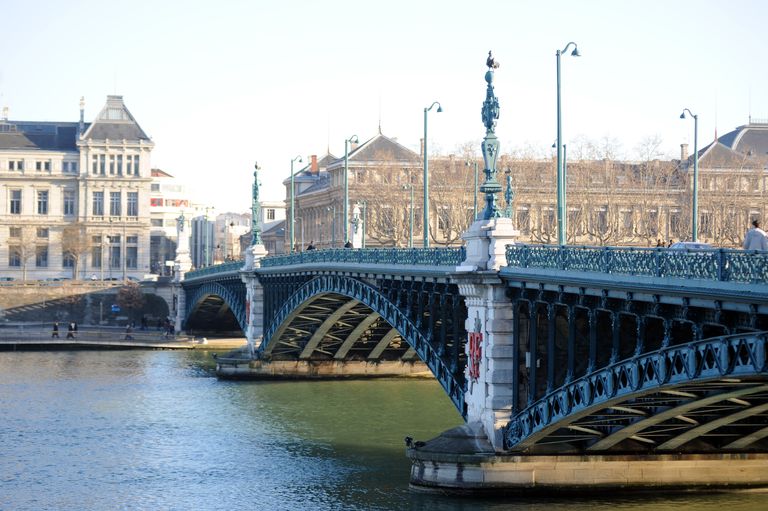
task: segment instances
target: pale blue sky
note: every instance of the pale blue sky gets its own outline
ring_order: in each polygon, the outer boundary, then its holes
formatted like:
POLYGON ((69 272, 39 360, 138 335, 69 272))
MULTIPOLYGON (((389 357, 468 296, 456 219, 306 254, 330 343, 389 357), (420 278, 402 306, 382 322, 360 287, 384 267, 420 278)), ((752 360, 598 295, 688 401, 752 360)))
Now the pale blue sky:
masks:
POLYGON ((288 176, 291 158, 324 153, 327 147, 341 157, 345 138, 357 134, 362 141, 376 134, 380 111, 383 133, 416 150, 423 132, 423 108, 438 100, 446 111, 429 115, 430 148, 449 154, 464 142, 478 141, 485 135, 479 114, 485 92, 484 61, 489 48, 501 63, 495 83, 502 110, 497 130, 503 151, 528 145, 546 149, 556 137, 555 51, 571 40, 578 43, 582 58, 562 58, 564 140, 616 138, 628 159, 643 138, 660 135, 666 155, 679 156, 679 143, 693 143, 693 122, 678 119, 684 106, 699 114, 700 147, 713 140, 715 127, 721 135, 752 118, 768 118, 768 36, 768 2, 758 0, 706 1, 427 1, 274 1, 163 2, 55 1, 0 0, 0 106, 9 106, 11 119, 76 121, 79 97, 86 96, 86 119, 93 119, 109 94, 122 94, 129 109, 156 143, 152 163, 188 183, 201 200, 215 205, 219 211, 248 209, 254 160, 263 167, 264 198, 282 200, 281 180, 288 176))

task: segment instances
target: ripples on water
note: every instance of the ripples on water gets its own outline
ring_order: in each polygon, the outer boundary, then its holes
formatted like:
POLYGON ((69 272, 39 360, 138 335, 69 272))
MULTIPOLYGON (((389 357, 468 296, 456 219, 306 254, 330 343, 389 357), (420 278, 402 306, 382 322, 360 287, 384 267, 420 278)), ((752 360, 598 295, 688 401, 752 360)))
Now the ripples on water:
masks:
POLYGON ((210 355, 204 352, 78 351, 45 353, 0 353, 0 510, 222 510, 245 509, 284 510, 417 510, 421 511, 498 510, 701 510, 755 511, 768 509, 768 494, 736 494, 623 497, 596 499, 459 499, 414 493, 407 490, 409 463, 404 454, 403 436, 428 439, 462 421, 436 381, 412 380, 259 383, 218 381, 213 375, 210 355))

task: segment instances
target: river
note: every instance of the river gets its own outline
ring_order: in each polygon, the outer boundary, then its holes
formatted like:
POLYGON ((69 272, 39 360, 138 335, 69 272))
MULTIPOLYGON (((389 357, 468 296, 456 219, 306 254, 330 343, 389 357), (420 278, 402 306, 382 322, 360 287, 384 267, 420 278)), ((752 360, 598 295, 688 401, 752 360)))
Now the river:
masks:
POLYGON ((768 509, 768 493, 746 493, 621 496, 575 499, 466 499, 421 494, 407 490, 409 462, 404 453, 404 436, 427 439, 462 422, 460 417, 435 380, 388 380, 308 382, 236 382, 216 380, 210 353, 199 351, 72 351, 68 352, 0 352, 0 510, 333 510, 453 510, 600 511, 627 509, 643 511, 656 509, 754 511, 768 509))

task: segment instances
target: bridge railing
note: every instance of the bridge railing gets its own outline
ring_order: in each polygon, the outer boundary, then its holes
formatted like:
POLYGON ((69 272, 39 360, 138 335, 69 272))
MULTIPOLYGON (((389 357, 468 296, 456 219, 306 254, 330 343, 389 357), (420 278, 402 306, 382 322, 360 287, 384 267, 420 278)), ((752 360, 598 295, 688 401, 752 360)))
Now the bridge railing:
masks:
POLYGON ((269 256, 261 260, 261 268, 294 265, 308 263, 343 263, 366 264, 401 265, 454 266, 459 265, 466 257, 465 247, 450 247, 448 248, 404 248, 338 249, 311 250, 287 255, 269 256))
POLYGON ((236 261, 234 262, 224 263, 205 267, 203 268, 188 272, 185 275, 185 280, 223 273, 229 273, 238 271, 244 266, 244 261, 236 261))
POLYGON ((768 283, 768 252, 752 250, 748 251, 733 249, 686 249, 619 247, 567 246, 514 244, 507 246, 506 255, 508 267, 552 269, 661 277, 676 277, 730 282, 768 283))

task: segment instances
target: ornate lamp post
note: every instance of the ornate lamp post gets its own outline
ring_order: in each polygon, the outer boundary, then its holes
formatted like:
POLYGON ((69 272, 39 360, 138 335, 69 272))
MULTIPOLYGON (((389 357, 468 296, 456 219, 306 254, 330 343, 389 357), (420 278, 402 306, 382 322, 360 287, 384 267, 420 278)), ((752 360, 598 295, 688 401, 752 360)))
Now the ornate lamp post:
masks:
POLYGON ((301 156, 298 156, 291 160, 290 183, 290 212, 289 225, 290 239, 289 254, 293 253, 295 244, 294 233, 295 202, 294 181, 294 162, 302 162, 301 156))
POLYGON ((562 245, 566 245, 566 226, 567 220, 565 216, 566 205, 565 178, 563 169, 562 148, 562 126, 561 103, 561 75, 560 66, 561 54, 566 52, 571 45, 575 46, 570 56, 580 56, 576 42, 569 42, 562 51, 558 49, 556 53, 557 73, 557 214, 558 244, 562 245))
POLYGON ((351 143, 358 143, 358 139, 357 135, 354 135, 348 139, 345 139, 344 172, 343 181, 344 179, 344 193, 343 218, 344 224, 343 228, 344 242, 349 241, 349 233, 348 229, 349 225, 349 189, 348 185, 349 181, 348 176, 348 167, 349 145, 351 143))
POLYGON ((431 106, 424 108, 424 129, 423 152, 423 182, 424 190, 423 219, 424 227, 423 244, 424 248, 429 248, 429 197, 428 174, 428 170, 427 129, 428 113, 437 104, 437 112, 439 113, 443 111, 439 102, 434 101, 431 106))
POLYGON ((260 217, 261 211, 259 199, 259 189, 258 172, 260 169, 257 162, 254 163, 254 180, 252 188, 252 219, 251 223, 252 231, 252 235, 251 246, 260 245, 262 242, 260 235, 261 234, 260 217))
POLYGON ((414 216, 414 195, 413 184, 410 183, 403 185, 403 190, 410 190, 410 203, 409 226, 409 248, 413 248, 413 238, 414 216))
POLYGON ((486 205, 481 215, 482 220, 488 220, 499 217, 500 215, 495 203, 495 194, 499 193, 502 189, 501 185, 496 181, 496 165, 499 149, 499 143, 494 131, 500 109, 498 99, 495 95, 493 85, 494 70, 500 65, 493 59, 490 50, 486 63, 489 68, 485 75, 487 86, 486 98, 482 108, 482 119, 486 129, 486 134, 481 145, 485 168, 485 181, 479 189, 485 194, 486 205))
POLYGON ((698 124, 698 115, 693 113, 686 107, 680 115, 681 120, 686 118, 686 111, 694 120, 694 163, 692 207, 692 241, 698 241, 698 146, 697 142, 698 124))

